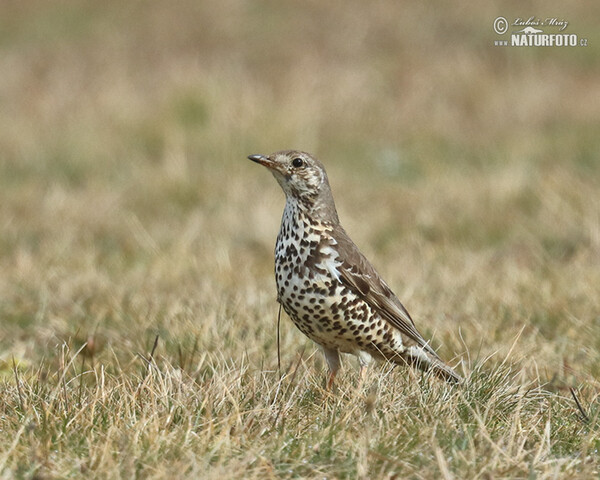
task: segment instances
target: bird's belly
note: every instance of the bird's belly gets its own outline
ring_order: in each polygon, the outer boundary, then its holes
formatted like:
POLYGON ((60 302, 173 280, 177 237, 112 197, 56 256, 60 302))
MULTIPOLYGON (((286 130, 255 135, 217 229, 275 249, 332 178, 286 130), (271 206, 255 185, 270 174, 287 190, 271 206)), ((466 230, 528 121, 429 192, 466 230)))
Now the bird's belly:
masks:
POLYGON ((276 278, 280 303, 301 332, 320 345, 347 353, 356 353, 362 350, 377 350, 377 345, 387 331, 386 324, 377 313, 372 310, 366 302, 359 298, 336 278, 326 274, 299 275, 292 270, 279 269, 289 272, 280 276, 276 270, 276 278))

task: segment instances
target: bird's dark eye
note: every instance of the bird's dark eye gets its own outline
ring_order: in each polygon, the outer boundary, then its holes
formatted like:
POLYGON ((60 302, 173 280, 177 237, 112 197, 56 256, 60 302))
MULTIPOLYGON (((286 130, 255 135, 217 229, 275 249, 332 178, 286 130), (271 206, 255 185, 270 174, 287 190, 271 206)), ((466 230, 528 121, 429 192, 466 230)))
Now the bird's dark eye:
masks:
POLYGON ((295 168, 299 168, 303 166, 304 165, 304 161, 301 158, 297 157, 292 160, 292 164, 295 168))

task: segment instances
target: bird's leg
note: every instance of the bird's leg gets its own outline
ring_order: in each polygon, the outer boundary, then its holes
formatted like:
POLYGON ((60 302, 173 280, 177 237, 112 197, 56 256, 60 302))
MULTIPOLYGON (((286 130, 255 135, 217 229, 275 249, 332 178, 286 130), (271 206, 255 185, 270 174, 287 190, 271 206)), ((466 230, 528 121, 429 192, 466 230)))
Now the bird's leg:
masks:
POLYGON ((360 365, 359 372, 359 380, 362 385, 366 379, 366 375, 368 367, 367 365, 360 365))
POLYGON ((332 371, 330 371, 328 375, 326 387, 326 391, 329 392, 333 391, 332 390, 336 374, 336 372, 332 371))
POLYGON ((323 351, 329 368, 329 373, 326 388, 327 391, 331 391, 336 374, 340 367, 340 363, 339 352, 336 350, 323 347, 323 351))
POLYGON ((372 360, 372 356, 368 353, 361 350, 358 354, 358 358, 360 367, 359 374, 359 388, 365 383, 366 377, 368 367, 372 360))

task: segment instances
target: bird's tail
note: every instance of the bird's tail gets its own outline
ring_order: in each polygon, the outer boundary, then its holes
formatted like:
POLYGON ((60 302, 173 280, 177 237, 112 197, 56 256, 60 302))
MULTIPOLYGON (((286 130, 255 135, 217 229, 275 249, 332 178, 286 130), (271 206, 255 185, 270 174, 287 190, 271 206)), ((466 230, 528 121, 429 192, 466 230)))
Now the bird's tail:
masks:
POLYGON ((423 371, 430 371, 437 377, 450 383, 461 384, 464 382, 464 378, 454 371, 451 367, 447 365, 437 356, 419 346, 413 346, 406 349, 406 351, 402 354, 402 358, 410 365, 415 367, 423 371))

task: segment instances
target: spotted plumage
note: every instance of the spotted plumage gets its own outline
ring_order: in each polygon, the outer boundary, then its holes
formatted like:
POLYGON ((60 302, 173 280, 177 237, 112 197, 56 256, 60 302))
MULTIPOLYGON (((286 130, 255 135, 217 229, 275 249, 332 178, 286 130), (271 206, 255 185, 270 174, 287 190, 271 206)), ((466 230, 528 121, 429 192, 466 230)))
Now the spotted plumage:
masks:
POLYGON ((286 202, 275 250, 275 272, 278 300, 300 331, 322 347, 330 370, 329 388, 340 366, 339 353, 350 353, 358 357, 362 373, 372 358, 388 360, 398 364, 409 364, 424 370, 431 370, 438 376, 448 381, 461 382, 462 378, 451 368, 444 363, 417 330, 411 317, 392 291, 354 244, 340 224, 325 169, 317 159, 308 153, 296 151, 280 151, 267 156, 253 154, 247 158, 268 167, 286 194, 286 202))

